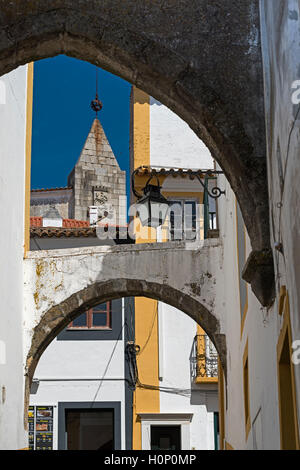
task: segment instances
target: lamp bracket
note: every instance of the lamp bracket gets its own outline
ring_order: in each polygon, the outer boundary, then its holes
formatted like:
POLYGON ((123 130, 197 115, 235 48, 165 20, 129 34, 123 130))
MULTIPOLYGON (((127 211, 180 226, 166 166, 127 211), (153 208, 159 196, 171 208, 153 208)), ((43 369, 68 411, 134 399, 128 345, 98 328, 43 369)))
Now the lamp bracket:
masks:
MULTIPOLYGON (((197 178, 204 190, 212 199, 217 199, 226 194, 226 190, 221 190, 218 186, 214 187, 210 190, 208 189, 206 184, 201 180, 205 180, 213 178, 220 174, 223 174, 223 171, 214 170, 200 171, 187 170, 187 175, 189 176, 190 180, 194 180, 194 178, 197 178)), ((145 167, 141 166, 135 170, 132 174, 132 191, 135 196, 139 199, 143 198, 143 194, 139 193, 135 188, 135 177, 139 172, 139 171, 145 167)), ((157 186, 161 189, 159 180, 158 175, 154 173, 150 177, 147 182, 145 187, 146 189, 150 182, 155 177, 157 181, 157 186)))

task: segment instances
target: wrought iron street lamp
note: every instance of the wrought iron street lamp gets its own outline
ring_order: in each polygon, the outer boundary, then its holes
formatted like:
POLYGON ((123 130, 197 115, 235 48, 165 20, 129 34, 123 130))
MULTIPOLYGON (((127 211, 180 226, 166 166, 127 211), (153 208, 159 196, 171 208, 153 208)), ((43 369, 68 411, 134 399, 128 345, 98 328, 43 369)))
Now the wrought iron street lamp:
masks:
MULTIPOLYGON (((132 189, 133 193, 137 198, 137 202, 139 217, 143 226, 146 226, 156 228, 164 224, 168 214, 170 206, 173 203, 169 201, 161 194, 161 187, 157 174, 152 174, 143 189, 143 194, 138 193, 135 188, 135 177, 143 167, 140 167, 133 172, 132 177, 132 189), (149 184, 154 177, 157 181, 157 185, 149 184)), ((215 170, 199 171, 188 170, 186 173, 191 179, 197 178, 204 190, 205 198, 209 197, 216 200, 226 193, 216 186, 211 189, 208 188, 208 180, 213 178, 224 172, 215 170)))
POLYGON ((135 175, 139 172, 138 168, 132 175, 132 190, 134 194, 138 200, 137 202, 138 214, 142 225, 145 226, 156 228, 164 224, 168 214, 170 202, 161 194, 161 188, 158 176, 153 174, 148 180, 143 190, 143 195, 138 193, 135 188, 135 182, 134 184, 135 175), (157 181, 157 185, 149 184, 154 177, 157 181))

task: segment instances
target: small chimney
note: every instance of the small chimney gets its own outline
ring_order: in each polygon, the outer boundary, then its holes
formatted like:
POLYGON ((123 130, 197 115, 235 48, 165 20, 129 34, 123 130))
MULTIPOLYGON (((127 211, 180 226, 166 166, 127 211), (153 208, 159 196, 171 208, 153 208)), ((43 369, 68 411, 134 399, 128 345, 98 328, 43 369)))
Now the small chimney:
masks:
POLYGON ((98 221, 98 207, 96 206, 91 206, 89 207, 89 211, 90 225, 92 226, 96 225, 98 221))

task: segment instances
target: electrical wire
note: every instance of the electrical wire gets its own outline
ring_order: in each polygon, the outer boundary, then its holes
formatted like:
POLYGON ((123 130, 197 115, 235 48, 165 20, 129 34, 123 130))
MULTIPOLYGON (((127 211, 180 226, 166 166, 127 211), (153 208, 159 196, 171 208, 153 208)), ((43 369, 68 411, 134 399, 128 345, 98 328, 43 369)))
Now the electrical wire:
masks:
POLYGON ((191 397, 191 389, 183 389, 171 387, 160 386, 145 384, 140 381, 136 356, 141 353, 140 346, 133 344, 135 343, 131 343, 126 346, 126 351, 129 364, 130 375, 131 387, 133 389, 140 388, 150 390, 161 391, 159 392, 184 396, 185 397, 191 397))
POLYGON ((100 379, 100 383, 94 396, 94 399, 92 400, 91 407, 92 408, 94 404, 98 394, 101 388, 105 378, 107 372, 114 355, 118 344, 120 340, 125 324, 124 322, 123 324, 120 331, 120 332, 116 341, 113 349, 110 356, 108 361, 104 372, 102 377, 100 379))
MULTIPOLYGON (((143 389, 159 391, 165 393, 180 395, 186 397, 191 397, 191 389, 183 389, 171 387, 159 386, 147 384, 142 383, 139 378, 139 374, 137 360, 137 355, 141 355, 144 351, 148 344, 152 335, 155 322, 157 318, 158 312, 158 308, 157 303, 155 304, 152 322, 150 330, 147 338, 145 343, 142 348, 133 342, 128 343, 126 347, 126 353, 129 369, 129 373, 130 377, 129 381, 131 389, 141 388, 143 389)), ((133 313, 130 306, 131 314, 131 318, 133 317, 133 313)))
POLYGON ((140 382, 137 383, 138 388, 141 388, 151 390, 159 391, 163 393, 166 393, 178 395, 186 397, 190 397, 191 395, 191 389, 179 389, 171 387, 156 386, 144 384, 140 382))

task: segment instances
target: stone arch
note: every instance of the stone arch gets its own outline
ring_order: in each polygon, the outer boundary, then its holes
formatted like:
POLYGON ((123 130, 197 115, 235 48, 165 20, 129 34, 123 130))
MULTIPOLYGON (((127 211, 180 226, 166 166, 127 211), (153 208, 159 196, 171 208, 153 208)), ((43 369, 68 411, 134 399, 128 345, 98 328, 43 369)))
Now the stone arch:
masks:
POLYGON ((199 301, 185 293, 179 291, 169 285, 132 279, 115 279, 113 280, 93 283, 81 291, 73 294, 61 303, 50 308, 42 317, 39 323, 34 329, 31 344, 26 363, 25 406, 25 422, 26 420, 26 411, 29 401, 30 388, 33 376, 40 357, 55 337, 75 318, 89 308, 105 301, 126 297, 146 297, 161 301, 181 310, 188 315, 200 325, 206 332, 214 344, 218 352, 223 369, 226 375, 226 342, 225 335, 220 333, 220 327, 219 320, 199 301))
MULTIPOLYGON (((31 61, 62 54, 89 61, 127 80, 159 100, 186 121, 194 131, 206 144, 224 171, 239 202, 254 251, 264 253, 263 257, 255 256, 245 278, 256 291, 261 278, 272 275, 272 259, 270 252, 269 218, 264 115, 263 78, 259 28, 259 1, 222 0, 222 6, 212 5, 209 0, 172 2, 119 0, 62 0, 10 1, 0 0, 0 76, 18 66, 31 61), (260 270, 259 277, 256 272, 257 264, 260 270), (267 265, 265 276, 261 272, 267 265)), ((266 296, 260 295, 262 303, 267 303, 266 296)))

